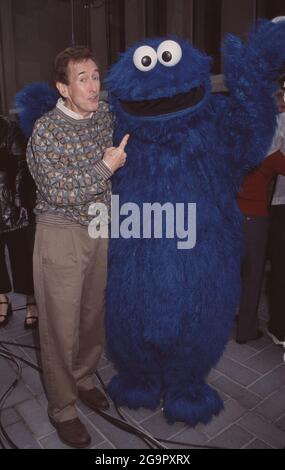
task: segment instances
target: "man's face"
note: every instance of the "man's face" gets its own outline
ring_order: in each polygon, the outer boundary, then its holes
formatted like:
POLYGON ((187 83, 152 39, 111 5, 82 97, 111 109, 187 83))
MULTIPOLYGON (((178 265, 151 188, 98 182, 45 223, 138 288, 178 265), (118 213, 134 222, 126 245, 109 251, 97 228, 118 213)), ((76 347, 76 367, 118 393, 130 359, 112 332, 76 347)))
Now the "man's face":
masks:
POLYGON ((99 71, 95 62, 91 59, 88 59, 81 62, 69 62, 68 67, 68 77, 69 83, 66 85, 58 82, 56 85, 60 93, 65 99, 65 104, 68 108, 84 117, 86 117, 92 112, 97 110, 99 101, 100 83, 99 71))

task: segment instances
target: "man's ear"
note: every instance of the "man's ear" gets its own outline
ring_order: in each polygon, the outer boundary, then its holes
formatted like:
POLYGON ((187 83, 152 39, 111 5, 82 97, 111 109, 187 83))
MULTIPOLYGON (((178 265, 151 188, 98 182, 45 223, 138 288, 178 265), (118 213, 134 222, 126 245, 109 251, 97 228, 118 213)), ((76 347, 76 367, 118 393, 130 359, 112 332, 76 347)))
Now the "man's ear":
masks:
POLYGON ((68 96, 68 94, 67 85, 60 82, 56 82, 56 87, 58 90, 60 94, 63 98, 67 98, 68 96))

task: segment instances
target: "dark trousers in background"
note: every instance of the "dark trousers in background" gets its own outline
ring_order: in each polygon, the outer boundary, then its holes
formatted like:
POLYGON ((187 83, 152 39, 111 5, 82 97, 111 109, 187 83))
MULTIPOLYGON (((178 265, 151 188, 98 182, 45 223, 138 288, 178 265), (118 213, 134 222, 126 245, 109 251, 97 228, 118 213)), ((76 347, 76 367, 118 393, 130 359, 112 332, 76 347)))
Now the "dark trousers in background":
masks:
POLYGON ((256 338, 258 331, 258 306, 263 278, 266 253, 266 249, 268 236, 269 218, 260 216, 244 216, 244 228, 245 252, 242 267, 242 291, 239 310, 237 330, 237 340, 242 341, 246 341, 256 338))
POLYGON ((270 268, 268 283, 269 317, 268 329, 272 333, 281 341, 285 341, 285 204, 280 205, 275 205, 271 207, 270 220, 269 250, 270 268))
POLYGON ((11 269, 13 288, 14 292, 26 295, 33 295, 34 291, 33 284, 33 270, 32 257, 34 238, 34 233, 35 227, 33 225, 0 234, 0 294, 6 294, 12 290, 12 286, 8 271, 5 255, 5 248, 7 245, 11 269))

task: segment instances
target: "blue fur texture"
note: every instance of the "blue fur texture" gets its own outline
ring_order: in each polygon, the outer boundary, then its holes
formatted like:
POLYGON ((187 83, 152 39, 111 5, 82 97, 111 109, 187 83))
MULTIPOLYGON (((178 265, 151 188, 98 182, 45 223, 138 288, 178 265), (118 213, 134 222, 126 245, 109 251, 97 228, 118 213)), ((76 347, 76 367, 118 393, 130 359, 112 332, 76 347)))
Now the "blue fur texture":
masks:
POLYGON ((55 105, 59 96, 58 92, 53 88, 52 88, 46 83, 40 82, 36 82, 27 85, 16 94, 15 100, 15 104, 18 109, 19 124, 26 138, 29 138, 32 132, 35 121, 44 114, 52 109, 55 105))
POLYGON ((113 188, 114 194, 120 195, 120 203, 135 202, 141 209, 143 203, 197 203, 197 240, 194 249, 177 250, 177 238, 114 238, 110 240, 106 327, 108 353, 119 373, 109 383, 109 393, 117 404, 137 408, 141 406, 153 409, 158 406, 162 397, 165 416, 169 422, 183 421, 194 427, 199 422, 206 423, 224 407, 217 393, 205 383, 207 376, 222 354, 232 328, 235 310, 240 297, 240 264, 243 248, 242 239, 241 216, 236 203, 236 195, 244 175, 265 157, 275 130, 276 109, 273 94, 277 86, 275 82, 285 65, 285 24, 260 21, 244 46, 237 37, 229 35, 223 45, 226 81, 230 92, 228 97, 210 94, 210 58, 182 39, 172 38, 181 45, 182 58, 175 66, 167 67, 158 61, 155 67, 147 72, 138 70, 133 63, 133 54, 138 47, 146 44, 156 50, 165 39, 146 40, 128 50, 111 69, 107 83, 116 124, 115 139, 117 144, 125 133, 130 133, 127 149, 128 158, 125 166, 115 174, 113 188), (176 96, 198 86, 204 87, 204 96, 194 106, 158 115, 135 115, 124 108, 124 102, 146 101, 176 96))

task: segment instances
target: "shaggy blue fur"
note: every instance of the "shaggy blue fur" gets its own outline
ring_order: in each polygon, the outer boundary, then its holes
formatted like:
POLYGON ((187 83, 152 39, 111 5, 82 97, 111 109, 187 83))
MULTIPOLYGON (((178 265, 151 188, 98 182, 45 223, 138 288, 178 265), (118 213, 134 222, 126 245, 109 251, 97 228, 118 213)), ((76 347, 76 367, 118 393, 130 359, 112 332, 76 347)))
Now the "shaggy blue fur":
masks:
POLYGON ((58 92, 53 88, 52 88, 46 83, 40 82, 36 82, 27 85, 16 94, 15 100, 15 104, 19 111, 18 110, 19 123, 23 131, 26 138, 29 138, 32 132, 35 121, 54 107, 59 96, 58 92))
POLYGON ((118 371, 109 386, 109 392, 118 405, 154 408, 164 399, 164 413, 170 422, 183 421, 194 427, 199 422, 206 423, 223 408, 222 400, 205 382, 208 373, 221 356, 230 333, 240 293, 240 263, 243 249, 242 242, 241 216, 236 203, 236 195, 244 175, 261 161, 270 146, 275 127, 276 108, 273 96, 276 87, 275 82, 285 65, 285 24, 261 21, 245 46, 236 36, 228 35, 223 45, 226 82, 230 92, 228 97, 210 94, 210 59, 182 39, 174 39, 182 47, 182 58, 175 66, 167 67, 159 62, 148 72, 138 70, 133 64, 133 55, 138 46, 147 44, 156 50, 163 39, 147 40, 129 49, 112 68, 107 81, 112 106, 116 121, 115 140, 117 144, 125 133, 130 133, 127 163, 114 177, 114 193, 120 195, 120 203, 133 202, 141 206, 145 202, 197 203, 197 243, 191 250, 177 250, 177 239, 114 238, 110 240, 106 325, 108 353, 118 371), (124 103, 176 96, 198 86, 204 86, 204 97, 192 107, 155 116, 136 115, 126 110, 124 103))

